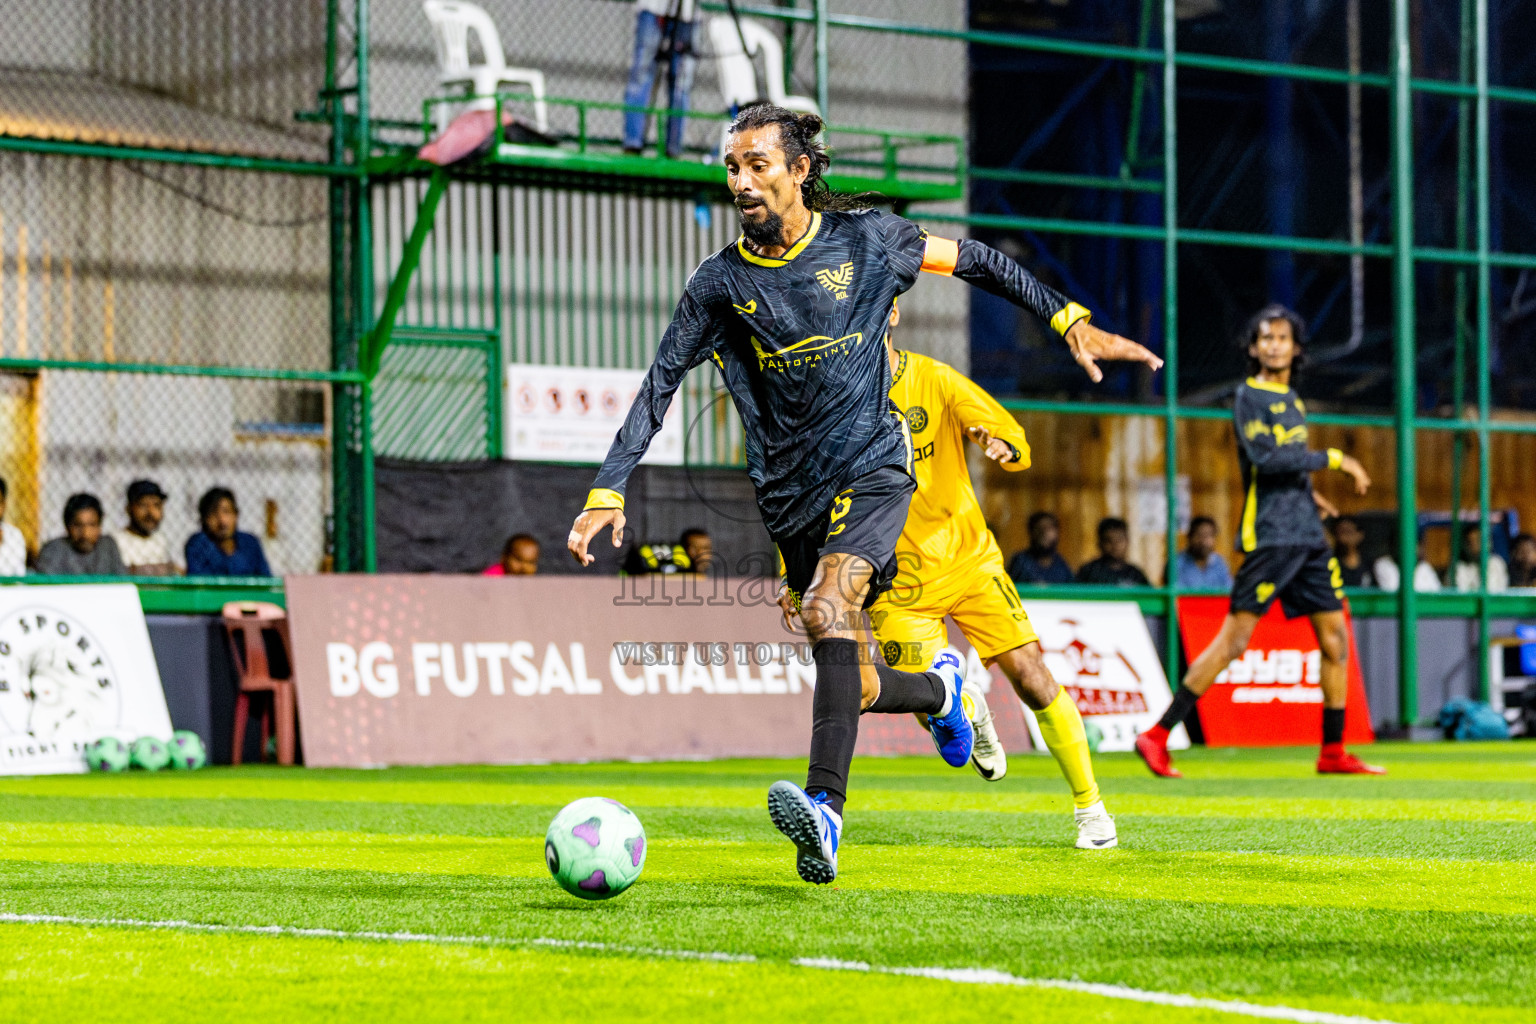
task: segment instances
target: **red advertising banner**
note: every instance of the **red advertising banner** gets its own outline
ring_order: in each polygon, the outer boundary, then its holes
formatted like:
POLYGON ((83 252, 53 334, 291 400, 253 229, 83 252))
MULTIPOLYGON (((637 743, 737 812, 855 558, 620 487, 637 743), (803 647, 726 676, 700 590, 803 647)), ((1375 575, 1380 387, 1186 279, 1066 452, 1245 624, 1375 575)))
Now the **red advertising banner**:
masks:
MULTIPOLYGON (((1286 619, 1277 601, 1260 621, 1244 656, 1231 662, 1197 704, 1206 742, 1212 746, 1273 746, 1318 744, 1321 739, 1322 690, 1319 684, 1320 652, 1309 618, 1286 619)), ((1192 661, 1216 636, 1231 604, 1227 597, 1182 597, 1178 599, 1179 625, 1186 653, 1192 661)), ((1345 614, 1350 634, 1345 740, 1353 744, 1375 741, 1354 639, 1352 620, 1346 607, 1345 614)))
MULTIPOLYGON (((342 766, 775 756, 804 757, 808 750, 815 669, 803 637, 785 632, 774 598, 777 580, 653 576, 633 578, 562 576, 509 577, 324 575, 292 577, 286 581, 305 762, 312 766, 342 766)), ((933 753, 932 741, 911 716, 865 716, 857 752, 865 754, 933 753)), ((1003 743, 1012 751, 1029 748, 1017 700, 1005 685, 991 688, 1003 743)))

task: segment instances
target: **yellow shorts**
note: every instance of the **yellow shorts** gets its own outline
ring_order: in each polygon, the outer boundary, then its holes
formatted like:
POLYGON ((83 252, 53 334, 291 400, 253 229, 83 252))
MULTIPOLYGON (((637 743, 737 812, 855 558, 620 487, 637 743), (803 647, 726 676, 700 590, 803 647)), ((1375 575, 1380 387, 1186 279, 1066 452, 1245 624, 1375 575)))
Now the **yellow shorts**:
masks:
POLYGON ((909 574, 898 574, 896 588, 882 595, 870 609, 871 624, 885 659, 891 667, 912 670, 924 670, 947 642, 943 618, 951 616, 984 662, 1038 639, 1018 596, 1016 586, 1006 574, 1000 555, 978 559, 968 570, 949 567, 937 585, 921 581, 911 586, 909 574))

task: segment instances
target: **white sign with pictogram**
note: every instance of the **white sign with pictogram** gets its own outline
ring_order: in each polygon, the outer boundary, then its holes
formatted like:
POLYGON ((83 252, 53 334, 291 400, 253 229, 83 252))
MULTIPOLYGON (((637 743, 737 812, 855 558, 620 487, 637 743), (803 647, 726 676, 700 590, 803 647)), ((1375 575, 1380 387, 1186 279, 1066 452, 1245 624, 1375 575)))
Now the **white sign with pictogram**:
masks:
MULTIPOLYGON (((1136 735, 1153 725, 1171 700, 1170 686, 1139 606, 1132 602, 1030 600, 1025 596, 1025 608, 1039 639, 1046 664, 1056 681, 1071 694, 1090 733, 1096 728, 1100 737, 1097 750, 1111 752, 1133 750, 1136 735)), ((1025 716, 1036 750, 1046 748, 1033 715, 1025 708, 1025 716)), ((1177 749, 1188 748, 1189 740, 1182 724, 1171 733, 1169 747, 1177 749)))
MULTIPOLYGON (((628 413, 646 373, 640 370, 509 364, 506 369, 504 432, 504 457, 519 460, 601 464, 628 413)), ((642 462, 649 464, 682 465, 684 454, 684 427, 678 401, 674 398, 642 462)))
POLYGON ((17 585, 0 588, 0 775, 76 773, 86 771, 85 748, 100 737, 113 736, 128 743, 147 735, 169 742, 173 730, 136 588, 128 583, 48 586, 17 585))

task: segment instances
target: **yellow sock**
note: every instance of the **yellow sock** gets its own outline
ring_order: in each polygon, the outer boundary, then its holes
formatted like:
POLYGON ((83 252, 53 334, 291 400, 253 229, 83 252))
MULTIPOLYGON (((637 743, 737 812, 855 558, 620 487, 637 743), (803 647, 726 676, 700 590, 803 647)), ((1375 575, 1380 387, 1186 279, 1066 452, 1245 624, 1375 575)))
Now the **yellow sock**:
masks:
POLYGON ((1073 701, 1065 689, 1061 689, 1055 699, 1045 709, 1034 712, 1042 736, 1071 788, 1075 807, 1081 809, 1091 806, 1101 800, 1091 763, 1089 748, 1081 717, 1073 701))

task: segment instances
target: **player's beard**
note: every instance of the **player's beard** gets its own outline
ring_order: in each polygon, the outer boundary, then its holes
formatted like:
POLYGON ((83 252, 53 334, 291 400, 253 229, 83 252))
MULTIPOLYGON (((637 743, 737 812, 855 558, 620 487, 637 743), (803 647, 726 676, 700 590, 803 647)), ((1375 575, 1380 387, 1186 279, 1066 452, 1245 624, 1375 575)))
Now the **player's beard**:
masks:
POLYGON ((760 248, 783 245, 783 221, 780 215, 770 210, 763 204, 765 215, 760 221, 749 218, 744 211, 738 211, 743 234, 751 243, 760 248))

